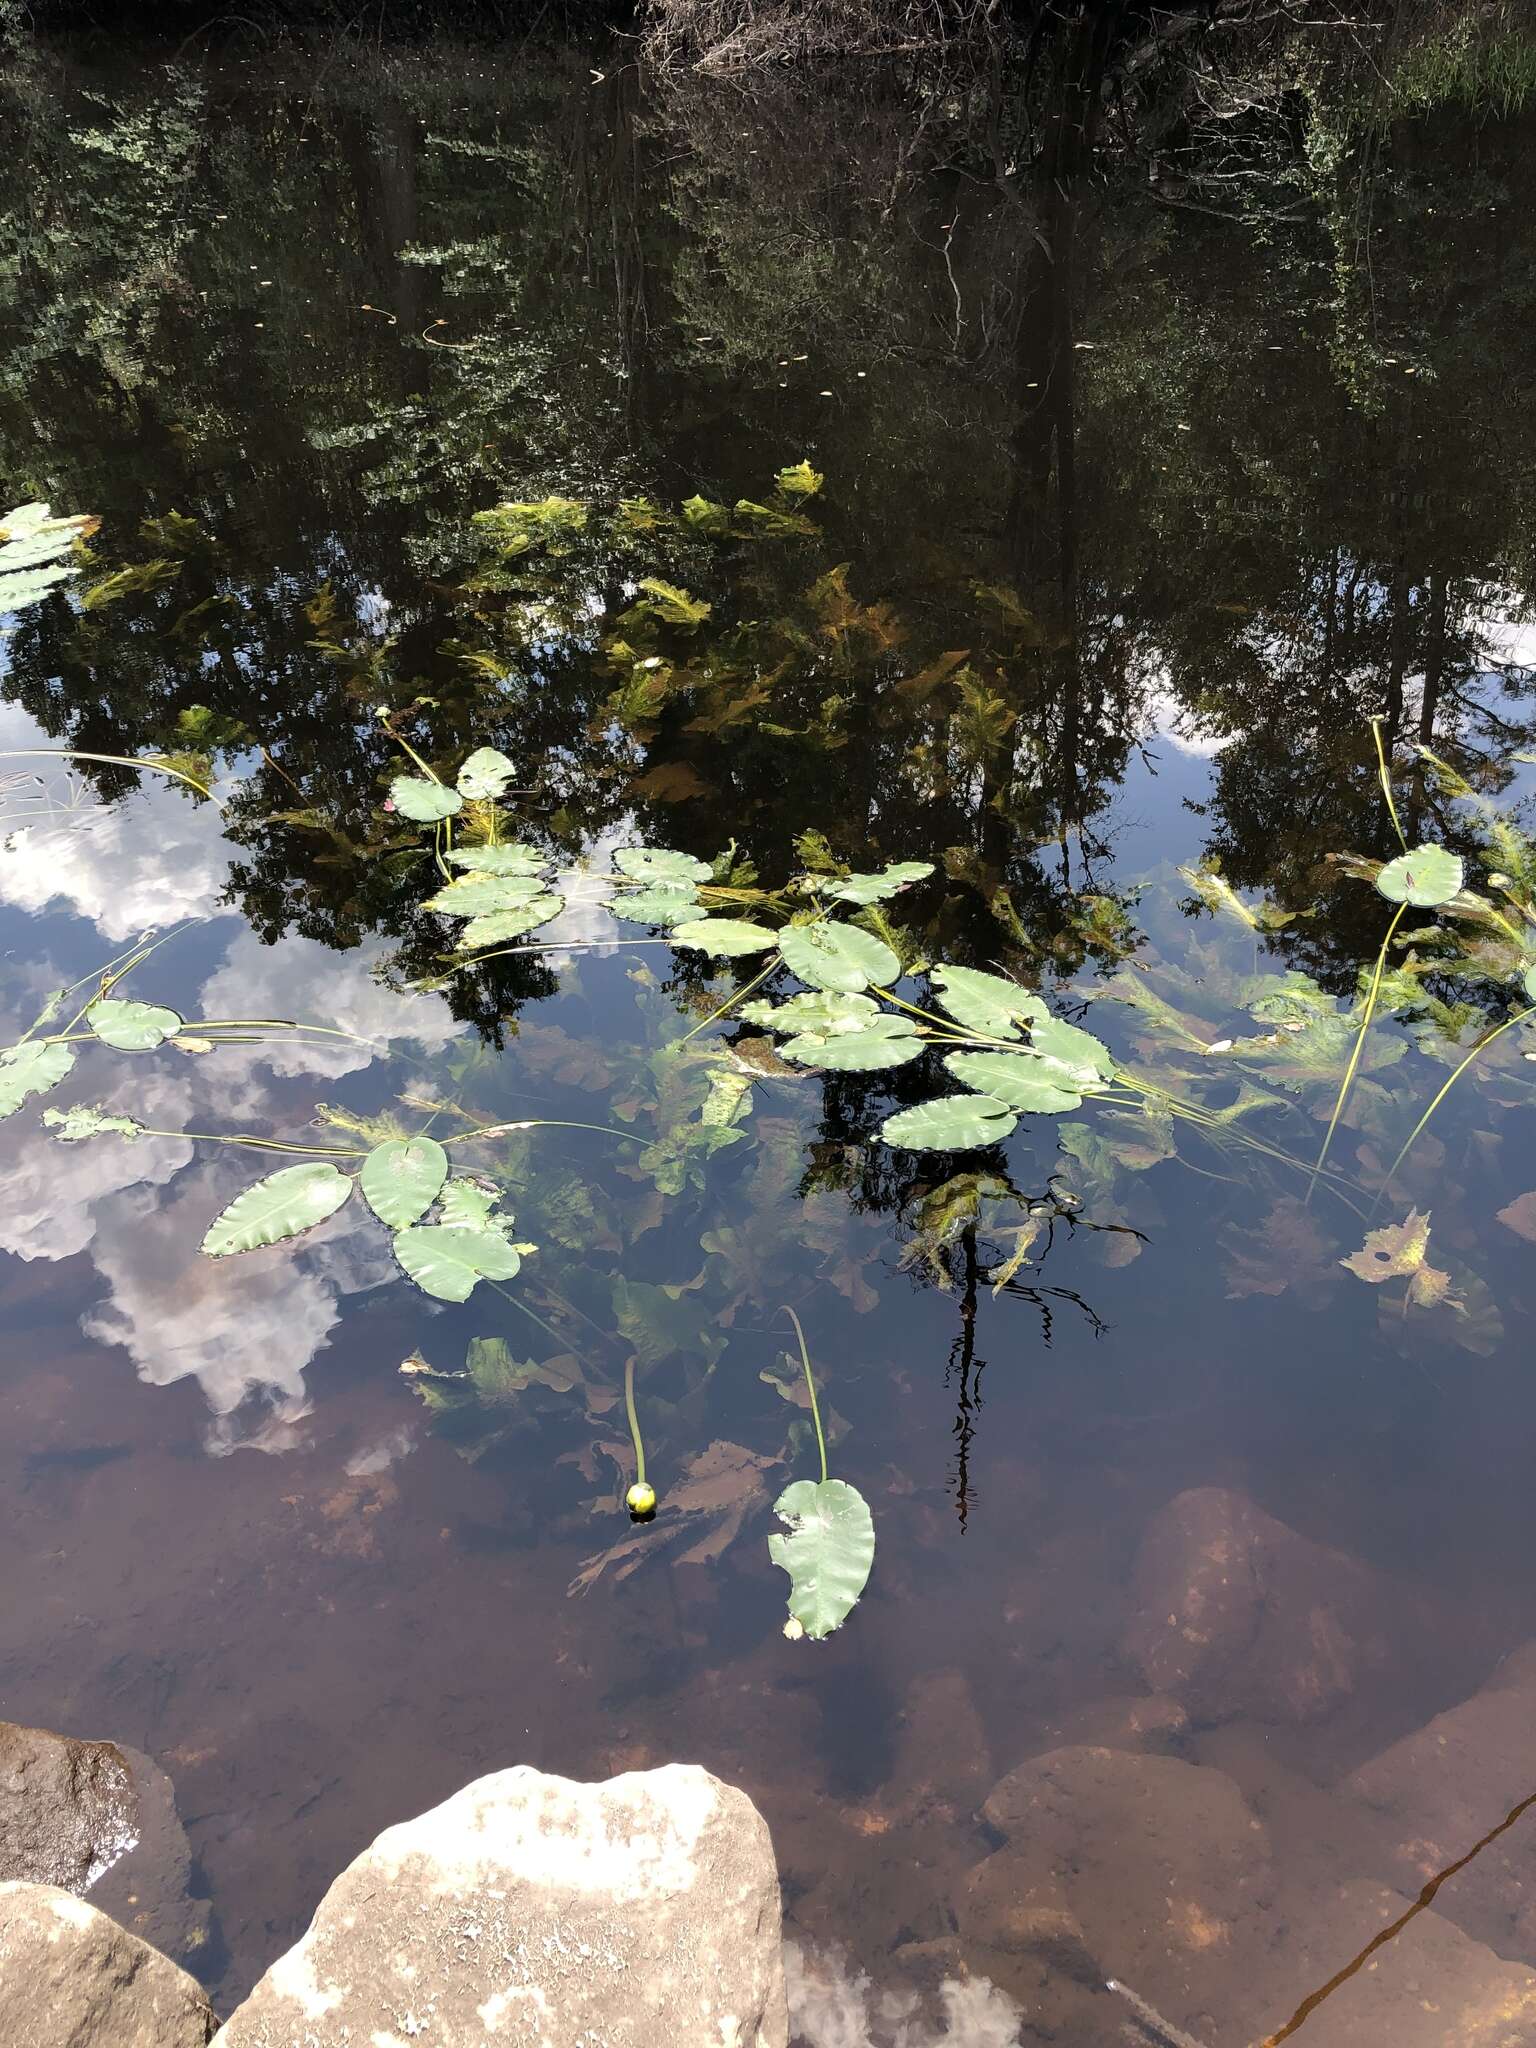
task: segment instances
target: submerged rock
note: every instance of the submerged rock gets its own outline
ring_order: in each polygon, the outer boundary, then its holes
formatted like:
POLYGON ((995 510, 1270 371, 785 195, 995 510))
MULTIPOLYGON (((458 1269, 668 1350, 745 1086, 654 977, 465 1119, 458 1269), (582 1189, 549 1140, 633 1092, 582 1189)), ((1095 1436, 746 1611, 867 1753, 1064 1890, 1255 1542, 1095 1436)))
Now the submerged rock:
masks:
POLYGON ((1196 1722, 1215 1723, 1245 1715, 1261 1721, 1302 1723, 1325 1716, 1352 1695, 1364 1675, 1384 1667, 1388 1647, 1379 1621, 1388 1582, 1356 1558, 1311 1541, 1270 1516, 1239 1492, 1203 1487, 1180 1494, 1153 1519, 1143 1540, 1135 1573, 1136 1614, 1122 1645, 1152 1690, 1176 1697, 1196 1722))
POLYGON ((139 1831, 136 1801, 128 1761, 116 1744, 81 1740, 0 1721, 0 1881, 26 1881, 82 1893, 136 1843, 139 1831))
POLYGON ((601 2041, 662 2048, 787 2048, 778 1879, 767 1826, 748 1797, 695 1766, 673 1766, 585 1785, 520 1766, 479 1779, 434 1810, 385 1831, 330 1887, 303 1939, 271 1968, 217 2036, 219 2048, 292 2048, 292 2044, 427 2040, 454 2044, 536 2042, 543 2048, 588 2048, 601 2041))
POLYGON ((10 1881, 0 1885, 0 2040, 24 2048, 206 2048, 218 2023, 199 1986, 173 1963, 68 1890, 46 1885, 10 1881))

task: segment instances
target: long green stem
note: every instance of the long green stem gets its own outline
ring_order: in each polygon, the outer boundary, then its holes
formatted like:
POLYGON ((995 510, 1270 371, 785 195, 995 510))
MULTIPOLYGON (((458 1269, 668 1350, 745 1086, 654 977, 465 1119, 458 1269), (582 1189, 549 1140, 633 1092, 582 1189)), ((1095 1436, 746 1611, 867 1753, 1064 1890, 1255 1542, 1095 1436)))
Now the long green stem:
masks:
POLYGON ((1381 734, 1382 719, 1378 716, 1370 721, 1378 759, 1379 778, 1388 811, 1394 828, 1405 853, 1409 849, 1396 807, 1391 785, 1390 770, 1386 757, 1381 734))
POLYGON ((1409 905, 1400 904, 1389 925, 1376 959, 1361 1024, 1313 1172, 1306 1199, 1309 1205, 1316 1181, 1324 1166, 1336 1130, 1351 1090, 1375 1008, 1390 943, 1409 905))
POLYGON ((70 748, 0 750, 0 758, 57 758, 74 759, 155 772, 174 778, 191 787, 222 811, 225 807, 209 788, 200 781, 167 763, 141 758, 91 752, 70 748))
POLYGON ((735 1005, 747 997, 773 974, 782 963, 780 956, 776 951, 771 957, 768 965, 750 982, 735 992, 677 1042, 685 1045, 715 1022, 735 1005))
POLYGON ((624 1380, 624 1393, 626 1413, 637 1465, 636 1486, 646 1485, 645 1453, 635 1405, 634 1382, 635 1357, 632 1352, 626 1360, 624 1380))
POLYGON ((1484 1050, 1512 1027, 1536 1015, 1536 1003, 1514 1014, 1477 1043, 1458 1064, 1432 1099, 1399 1151, 1388 1170, 1372 1211, 1384 1198, 1403 1161, 1441 1103, 1463 1073, 1484 1050))
POLYGON ((182 1139, 199 1142, 208 1142, 294 1154, 306 1157, 335 1158, 359 1158, 367 1156, 367 1148, 334 1148, 302 1145, 244 1135, 206 1133, 195 1131, 171 1131, 145 1126, 140 1128, 142 1135, 182 1139))
POLYGON ((525 1302, 517 1296, 510 1293, 496 1281, 489 1281, 489 1285, 506 1300, 541 1328, 559 1344, 566 1344, 566 1339, 525 1302))
POLYGON ((828 1478, 827 1449, 818 1406, 816 1390, 803 1329, 795 1311, 785 1303, 783 1310, 789 1317, 796 1331, 809 1397, 811 1412, 820 1455, 821 1480, 824 1485, 828 1478))

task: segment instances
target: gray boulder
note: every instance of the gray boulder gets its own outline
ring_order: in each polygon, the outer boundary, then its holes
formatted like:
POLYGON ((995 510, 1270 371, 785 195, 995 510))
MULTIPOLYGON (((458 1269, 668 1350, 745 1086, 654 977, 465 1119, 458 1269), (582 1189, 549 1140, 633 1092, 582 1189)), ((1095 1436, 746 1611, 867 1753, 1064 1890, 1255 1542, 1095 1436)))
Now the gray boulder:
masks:
POLYGON ((218 2023, 199 1986, 173 1963, 72 1893, 53 1886, 8 1881, 0 1884, 0 2040, 29 2048, 206 2048, 218 2023))
POLYGON ((217 2036, 218 2048, 269 2048, 424 2039, 439 2048, 527 2044, 531 2048, 787 2048, 778 1876, 767 1826, 748 1797, 697 1767, 676 1765, 584 1785, 521 1766, 478 1779, 438 1808, 385 1831, 330 1887, 303 1939, 271 1968, 217 2036))
POLYGON ((136 1805, 128 1764, 122 1752, 112 1743, 80 1741, 46 1731, 0 1721, 0 1881, 23 1880, 82 1893, 135 1844, 138 1835, 136 1805))

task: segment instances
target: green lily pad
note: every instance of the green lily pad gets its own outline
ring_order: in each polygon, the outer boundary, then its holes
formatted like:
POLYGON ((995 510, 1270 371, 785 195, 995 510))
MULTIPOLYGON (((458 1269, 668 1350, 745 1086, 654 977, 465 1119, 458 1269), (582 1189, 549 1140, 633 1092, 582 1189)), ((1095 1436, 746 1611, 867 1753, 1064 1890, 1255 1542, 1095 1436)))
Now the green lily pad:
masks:
POLYGON ((1095 1090, 1114 1073, 1113 1060, 1107 1047, 1092 1034, 1052 1016, 1046 1016, 1033 1021, 1030 1030, 1030 1047, 1033 1054, 1048 1068, 1059 1083, 1088 1092, 1095 1090))
POLYGON ((737 957, 759 952, 774 947, 779 935, 770 929, 739 919, 707 917, 677 924, 671 931, 672 944, 697 948, 718 957, 737 957))
POLYGON ((115 1135, 132 1139, 142 1134, 146 1127, 132 1117, 107 1112, 99 1106, 76 1105, 64 1110, 49 1108, 42 1113, 42 1122, 53 1130, 62 1142, 75 1143, 100 1135, 115 1135))
POLYGON ((346 1202, 353 1188, 353 1179, 326 1162, 307 1162, 278 1170, 241 1192, 213 1221, 202 1240, 201 1253, 211 1257, 220 1257, 261 1248, 299 1235, 328 1218, 346 1202))
POLYGON ((464 1177, 459 1177, 450 1181, 443 1191, 440 1212, 441 1223, 452 1227, 479 1228, 488 1227, 491 1212, 499 1198, 496 1191, 464 1177))
POLYGON ((396 778, 390 783, 390 796, 398 813, 415 823, 433 823, 455 815, 463 808, 463 798, 459 793, 430 778, 404 775, 396 778))
POLYGON ((1421 908, 1439 908, 1457 895, 1463 886, 1464 870, 1462 861, 1443 847, 1426 843, 1387 863, 1376 877, 1376 888, 1389 901, 1421 908))
POLYGON ((900 977, 899 959, 883 942, 856 927, 825 920, 811 924, 785 927, 779 934, 779 945, 787 966, 796 976, 820 989, 858 994, 872 985, 886 986, 900 977))
POLYGON ((154 1049, 183 1030, 183 1019, 170 1008, 127 1000, 103 998, 92 1004, 86 1015, 86 1021, 93 1033, 101 1042, 121 1051, 144 1051, 154 1049))
POLYGON ((458 950, 476 950, 482 947, 499 944, 550 922, 566 907, 564 898, 555 894, 539 894, 518 907, 485 913, 470 920, 460 933, 457 942, 458 950))
POLYGON ((1024 1055, 998 1052, 963 1053, 948 1054, 943 1064, 964 1086, 999 1099, 1014 1110, 1050 1113, 1080 1108, 1083 1094, 1052 1075, 1047 1063, 1024 1055))
POLYGON ((513 780, 516 772, 512 763, 504 754, 494 748, 484 747, 473 751, 463 763, 457 777, 457 789, 464 799, 481 801, 498 798, 513 780))
POLYGON ((447 1179, 449 1164, 447 1152, 436 1140, 422 1135, 412 1139, 387 1141, 373 1148, 364 1161, 359 1178, 363 1196, 375 1215, 393 1230, 415 1223, 432 1206, 447 1179))
POLYGON ((684 884, 709 880, 713 871, 708 863, 677 851, 636 847, 619 848, 613 855, 614 865, 619 872, 638 881, 662 884, 684 884))
POLYGON ((0 1051, 0 1118, 11 1115, 28 1097, 48 1091, 69 1073, 76 1061, 72 1046, 56 1042, 33 1040, 0 1051))
POLYGON ((615 915, 624 920, 648 925, 669 926, 704 917, 704 906, 689 885, 658 886, 617 893, 609 906, 615 915))
POLYGON ((1524 980, 1524 988, 1533 1003, 1536 1003, 1536 962, 1526 969, 1524 980))
POLYGON ((799 1480, 787 1487, 775 1504, 775 1514, 788 1525, 790 1534, 772 1534, 767 1541, 771 1561, 790 1576, 789 1613, 805 1637, 818 1641, 842 1625, 867 1586, 875 1551, 875 1530, 869 1507, 856 1488, 843 1481, 830 1479, 819 1482, 799 1480))
POLYGON ((863 994, 816 990, 796 993, 780 1005, 765 1001, 742 1004, 737 1014, 745 1020, 785 1033, 812 1033, 825 1036, 862 1031, 871 1018, 881 1015, 877 1001, 863 994))
POLYGON ((546 892, 546 884, 535 876, 472 872, 457 878, 424 902, 423 907, 450 916, 464 917, 521 908, 546 892))
POLYGON ((839 1071, 871 1071, 898 1066, 918 1056, 926 1047, 911 1019, 880 1012, 859 1031, 806 1032, 787 1041, 780 1048, 782 1057, 818 1068, 839 1071))
POLYGON ((932 874, 935 868, 931 862, 903 862, 889 864, 880 872, 850 874, 845 877, 813 877, 810 884, 818 893, 843 902, 865 905, 885 900, 896 895, 903 888, 932 874))
POLYGON ((525 877, 541 876, 552 864, 547 856, 534 847, 521 843, 491 845, 485 844, 456 847, 445 856, 449 864, 463 870, 490 874, 525 877))
POLYGON ((393 1247, 403 1268, 416 1285, 435 1298, 456 1303, 466 1301, 480 1279, 507 1280, 515 1277, 521 1266, 521 1254, 495 1230, 433 1225, 411 1227, 397 1232, 393 1247))
POLYGON ((995 1095, 970 1093, 937 1098, 897 1113, 885 1120, 881 1134, 888 1143, 910 1149, 963 1150, 990 1145, 1006 1138, 1016 1126, 1017 1115, 1010 1105, 995 1095))
POLYGON ((1037 996, 1001 976, 964 967, 943 965, 934 968, 931 975, 940 1007, 968 1029, 986 1036, 1011 1039, 1019 1037, 1018 1023, 1031 1023, 1048 1015, 1047 1005, 1037 996))

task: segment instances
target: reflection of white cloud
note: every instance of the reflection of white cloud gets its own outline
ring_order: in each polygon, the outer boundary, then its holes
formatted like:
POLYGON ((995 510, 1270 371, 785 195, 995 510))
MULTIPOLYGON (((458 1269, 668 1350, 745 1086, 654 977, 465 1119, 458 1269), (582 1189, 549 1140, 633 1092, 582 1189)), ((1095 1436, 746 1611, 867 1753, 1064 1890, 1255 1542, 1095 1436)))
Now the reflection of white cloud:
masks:
POLYGON ((226 1079, 237 1061, 248 1071, 259 1064, 278 1074, 335 1078, 367 1067, 394 1042, 414 1041, 435 1053, 469 1026, 452 1018, 440 996, 391 992, 375 978, 374 969, 383 949, 376 944, 341 954, 293 933, 266 947, 250 931, 243 931, 232 941, 222 964, 202 987, 201 1013, 210 1018, 282 1018, 334 1027, 374 1043, 364 1045, 342 1038, 277 1033, 257 1045, 222 1050, 217 1056, 226 1079))
POLYGON ((120 942, 154 926, 216 915, 229 864, 215 808, 158 785, 111 807, 88 808, 57 822, 28 825, 11 835, 0 849, 0 900, 34 913, 56 904, 92 921, 107 939, 120 942))
POLYGON ((399 1459, 410 1454, 415 1449, 416 1439, 410 1427, 402 1426, 381 1439, 354 1452, 346 1461, 345 1470, 349 1476, 369 1476, 385 1471, 399 1459))
POLYGON ((946 1978, 939 1987, 937 2026, 920 2008, 918 1993, 908 1990, 874 1991, 870 1977, 836 1951, 808 1949, 791 1940, 784 1945, 791 2035, 816 2048, 939 2048, 1015 2048, 1023 2019, 1019 2006, 986 1978, 946 1978))
MULTIPOLYGON (((49 1103, 34 1100, 9 1120, 5 1175, 0 1187, 0 1249, 26 1259, 62 1260, 85 1249, 96 1233, 96 1206, 122 1190, 136 1185, 165 1186, 192 1159, 193 1147, 187 1140, 155 1138, 129 1141, 109 1135, 66 1145, 41 1124, 39 1113, 49 1103)), ((103 1100, 107 1108, 128 1113, 157 1128, 176 1131, 188 1123, 192 1092, 184 1077, 142 1066, 136 1080, 101 1097, 76 1087, 68 1099, 103 1100)))
POLYGON ((308 1408, 302 1373, 340 1318, 340 1297, 382 1284, 396 1273, 382 1238, 355 1203, 302 1241, 218 1260, 202 1258, 198 1248, 207 1224, 245 1181, 259 1177, 247 1164, 224 1159, 200 1163, 180 1176, 169 1196, 146 1188, 129 1189, 98 1208, 93 1256, 111 1295, 82 1319, 88 1336, 127 1349, 142 1380, 160 1386, 195 1374, 217 1419, 211 1448, 231 1448, 236 1438, 229 1419, 253 1394, 265 1394, 279 1422, 291 1422, 308 1408))
POLYGON ((1145 705, 1152 736, 1163 740, 1178 752, 1196 758, 1211 759, 1229 743, 1232 734, 1215 735, 1202 730, 1198 715, 1177 700, 1166 687, 1154 685, 1145 705))

